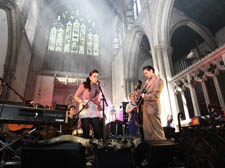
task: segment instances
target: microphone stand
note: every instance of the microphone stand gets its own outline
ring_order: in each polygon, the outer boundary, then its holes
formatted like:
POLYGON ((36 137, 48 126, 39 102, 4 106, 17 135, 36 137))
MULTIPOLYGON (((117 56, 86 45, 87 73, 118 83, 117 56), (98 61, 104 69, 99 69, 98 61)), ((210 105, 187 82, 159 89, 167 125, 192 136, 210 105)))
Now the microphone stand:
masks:
POLYGON ((104 131, 105 129, 104 130, 105 122, 105 112, 104 114, 105 107, 104 109, 105 105, 105 103, 108 108, 108 104, 106 100, 105 96, 103 92, 99 81, 98 82, 99 89, 102 95, 102 116, 103 120, 102 124, 103 134, 102 133, 103 137, 103 141, 105 139, 105 135, 104 131))
MULTIPOLYGON (((1 87, 6 86, 14 92, 24 103, 24 97, 22 96, 13 88, 6 82, 5 83, 4 79, 0 78, 1 82, 2 82, 1 87)), ((2 88, 1 89, 2 91, 2 88)))

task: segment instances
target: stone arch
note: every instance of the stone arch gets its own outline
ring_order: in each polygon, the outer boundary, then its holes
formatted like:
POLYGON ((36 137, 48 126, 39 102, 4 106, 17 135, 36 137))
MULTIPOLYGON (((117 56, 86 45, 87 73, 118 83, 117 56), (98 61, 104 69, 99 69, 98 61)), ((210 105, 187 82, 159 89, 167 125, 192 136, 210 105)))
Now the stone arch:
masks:
MULTIPOLYGON (((154 17, 155 18, 151 17, 153 21, 151 22, 155 24, 150 26, 154 27, 153 28, 152 32, 152 36, 154 36, 152 42, 152 50, 154 62, 154 67, 159 70, 158 74, 159 73, 161 77, 165 80, 165 87, 163 95, 164 93, 165 99, 166 103, 164 103, 163 102, 161 115, 162 123, 166 123, 166 116, 169 114, 173 114, 173 116, 177 116, 176 112, 176 109, 173 109, 172 102, 174 98, 171 87, 168 83, 168 77, 169 77, 171 73, 170 62, 170 56, 172 52, 172 48, 170 46, 170 32, 170 26, 172 14, 173 9, 175 0, 166 1, 162 0, 158 0, 151 4, 155 6, 154 9, 156 9, 154 17)), ((176 117, 173 118, 175 118, 175 122, 177 122, 176 117)))
MULTIPOLYGON (((19 15, 17 10, 17 6, 14 1, 8 0, 10 1, 0 1, 0 8, 6 11, 8 26, 8 45, 4 67, 4 70, 3 77, 6 82, 10 84, 11 82, 11 80, 14 75, 16 69, 17 59, 18 44, 19 36, 19 23, 18 19, 19 15)), ((8 90, 6 86, 1 97, 7 99, 7 94, 8 90)))
POLYGON ((8 24, 8 34, 9 38, 8 39, 8 43, 7 56, 5 64, 7 66, 11 64, 14 65, 16 64, 16 59, 17 43, 18 38, 17 33, 18 33, 18 29, 17 25, 18 21, 16 8, 16 4, 14 2, 10 1, 4 2, 6 1, 1 1, 0 4, 0 8, 6 11, 8 24))
POLYGON ((211 50, 215 50, 216 48, 216 43, 214 38, 212 34, 204 27, 192 20, 186 20, 188 19, 184 20, 183 20, 175 24, 171 29, 169 34, 170 34, 169 40, 170 42, 175 31, 176 30, 180 27, 185 26, 189 27, 190 28, 199 34, 206 42, 211 49, 211 50))
POLYGON ((138 71, 137 62, 139 50, 139 47, 141 43, 142 38, 144 35, 149 39, 147 35, 147 33, 144 28, 138 25, 135 25, 130 31, 129 33, 128 44, 125 54, 124 63, 125 61, 125 73, 126 89, 126 93, 132 92, 134 84, 136 81, 135 77, 137 76, 138 71))
POLYGON ((167 1, 162 0, 158 0, 155 5, 157 9, 156 12, 154 25, 153 32, 154 30, 153 34, 155 35, 154 37, 153 46, 155 46, 169 44, 169 28, 171 15, 175 0, 167 1))

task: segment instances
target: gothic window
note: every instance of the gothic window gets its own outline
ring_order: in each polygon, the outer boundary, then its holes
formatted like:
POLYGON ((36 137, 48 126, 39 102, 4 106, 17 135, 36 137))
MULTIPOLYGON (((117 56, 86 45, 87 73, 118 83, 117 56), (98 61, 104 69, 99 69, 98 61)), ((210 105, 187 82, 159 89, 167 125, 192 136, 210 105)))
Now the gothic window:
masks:
POLYGON ((19 10, 22 11, 24 3, 24 0, 17 0, 15 1, 18 6, 19 10))
POLYGON ((95 33, 94 38, 94 44, 93 42, 94 46, 94 50, 93 54, 94 56, 98 56, 99 54, 99 37, 97 33, 95 33))
POLYGON ((134 14, 135 21, 137 17, 140 13, 141 11, 141 4, 140 0, 133 0, 133 4, 134 14))
POLYGON ((95 22, 90 19, 89 17, 85 17, 81 16, 79 11, 78 10, 70 12, 68 11, 63 12, 63 13, 58 15, 57 19, 51 26, 48 46, 48 50, 51 51, 70 53, 72 53, 82 55, 98 56, 99 54, 99 36, 97 32, 95 30, 95 22))
POLYGON ((87 44, 87 53, 88 55, 92 55, 93 53, 93 48, 92 50, 93 42, 93 35, 90 31, 90 33, 88 33, 87 44))
POLYGON ((79 50, 79 54, 84 54, 85 48, 85 39, 86 31, 86 27, 83 23, 80 28, 80 41, 79 50))

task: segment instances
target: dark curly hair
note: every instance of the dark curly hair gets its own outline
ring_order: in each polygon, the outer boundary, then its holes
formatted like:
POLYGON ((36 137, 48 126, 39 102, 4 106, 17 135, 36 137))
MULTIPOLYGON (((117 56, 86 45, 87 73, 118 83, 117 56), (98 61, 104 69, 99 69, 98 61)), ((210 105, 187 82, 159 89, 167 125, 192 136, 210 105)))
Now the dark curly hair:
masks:
POLYGON ((152 70, 154 74, 155 70, 152 66, 148 65, 147 66, 143 67, 143 72, 145 69, 149 71, 152 70))
POLYGON ((91 90, 91 84, 90 77, 89 79, 90 75, 91 77, 93 73, 100 73, 96 70, 94 70, 89 73, 89 77, 88 76, 85 82, 83 82, 84 86, 84 88, 87 88, 90 92, 91 90))

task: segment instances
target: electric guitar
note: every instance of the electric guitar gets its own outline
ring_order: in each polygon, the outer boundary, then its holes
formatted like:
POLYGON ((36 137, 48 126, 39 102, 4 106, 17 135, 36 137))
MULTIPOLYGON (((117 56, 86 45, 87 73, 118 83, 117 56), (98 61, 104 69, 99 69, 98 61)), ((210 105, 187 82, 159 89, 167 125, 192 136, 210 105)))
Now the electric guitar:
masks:
POLYGON ((86 111, 89 107, 89 103, 90 101, 97 105, 98 111, 101 111, 102 109, 101 105, 99 105, 101 104, 94 101, 92 99, 88 101, 87 101, 85 105, 84 105, 80 103, 79 106, 79 110, 73 117, 74 123, 78 123, 77 122, 79 119, 79 114, 82 112, 86 112, 86 111))
POLYGON ((145 87, 141 92, 139 90, 135 90, 138 92, 136 96, 137 98, 137 104, 136 102, 137 108, 135 116, 135 120, 137 125, 142 125, 143 123, 143 105, 144 99, 141 95, 142 93, 146 93, 145 87))
POLYGON ((11 131, 18 131, 24 129, 30 129, 34 126, 33 125, 19 124, 8 124, 8 130, 11 131))

